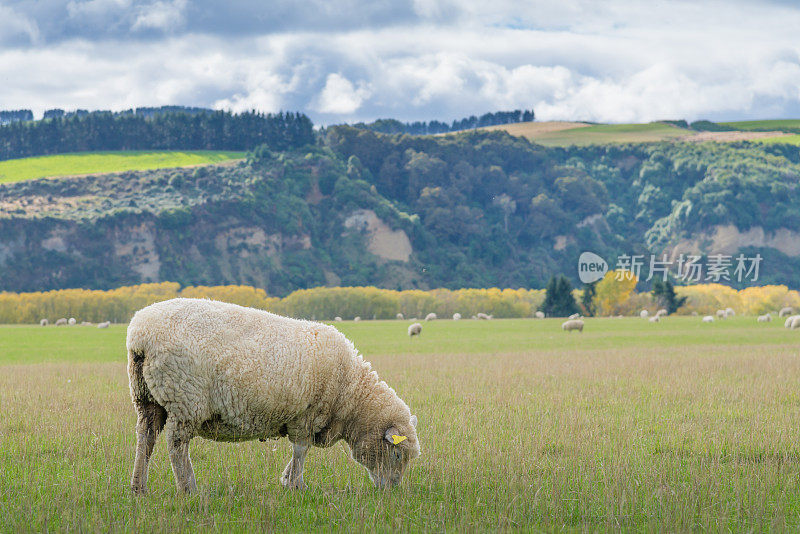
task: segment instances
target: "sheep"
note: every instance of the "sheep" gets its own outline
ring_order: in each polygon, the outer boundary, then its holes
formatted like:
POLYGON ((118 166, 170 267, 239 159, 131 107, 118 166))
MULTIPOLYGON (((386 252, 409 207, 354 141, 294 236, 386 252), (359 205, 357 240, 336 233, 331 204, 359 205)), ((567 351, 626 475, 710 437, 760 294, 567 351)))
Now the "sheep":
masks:
POLYGON ((545 316, 544 312, 540 311, 536 311, 534 315, 535 318, 537 319, 541 319, 545 318, 545 316))
POLYGON ((657 317, 667 316, 668 315, 668 311, 667 310, 662 308, 657 311, 656 316, 657 317))
POLYGON ((800 317, 800 315, 792 315, 788 317, 787 317, 785 321, 784 326, 786 328, 790 328, 792 323, 795 318, 800 317))
POLYGON ((58 326, 67 325, 68 323, 66 318, 61 318, 56 321, 55 326, 58 326))
POLYGON ((697 311, 692 311, 691 314, 691 316, 696 317, 699 315, 697 311))
POLYGON ((492 316, 481 312, 479 313, 477 313, 476 318, 480 320, 491 320, 492 318, 492 316))
POLYGON ((476 320, 479 318, 475 315, 474 315, 472 316, 471 317, 472 320, 476 320))
POLYGON ((725 309, 725 316, 726 318, 730 317, 734 317, 736 315, 734 310, 731 308, 729 307, 725 309))
POLYGON ((786 316, 789 316, 793 314, 793 309, 794 308, 786 306, 788 307, 783 307, 779 312, 779 317, 782 318, 786 316))
POLYGON ((83 321, 82 323, 81 321, 81 326, 91 326, 92 324, 92 323, 87 321, 83 321))
POLYGON ((40 326, 48 326, 49 322, 48 319, 44 318, 40 320, 40 326))
POLYGON ((649 322, 652 323, 656 323, 660 321, 660 317, 659 315, 655 315, 655 316, 649 318, 649 322))
POLYGON ((648 310, 644 309, 642 309, 639 314, 640 317, 643 318, 647 318, 649 314, 648 310))
POLYGON ((436 313, 430 313, 426 315, 425 320, 426 321, 430 321, 438 319, 436 313))
POLYGON ((360 316, 355 316, 357 317, 354 317, 353 321, 356 322, 360 322, 361 320, 360 316))
POLYGON ((790 329, 794 330, 800 328, 800 316, 795 316, 790 325, 790 329))
POLYGON ((342 322, 343 320, 340 316, 336 316, 334 319, 335 322, 342 322))
POLYGON ((762 315, 758 316, 757 321, 757 322, 761 323, 762 322, 770 322, 771 320, 771 315, 769 314, 764 314, 766 315, 762 315))
POLYGON ((562 330, 570 332, 574 330, 577 330, 582 333, 584 325, 583 321, 579 319, 571 319, 573 320, 568 320, 562 323, 562 330))
POLYGON ((404 318, 403 314, 401 313, 397 313, 396 315, 396 319, 399 320, 403 320, 404 318))
POLYGON ((580 313, 574 313, 567 318, 570 320, 578 319, 581 317, 580 313))
POLYGON ((726 314, 725 310, 720 309, 716 311, 716 314, 717 318, 723 319, 726 318, 726 314))
POLYGON ((77 322, 75 318, 73 317, 72 317, 68 319, 68 325, 72 326, 76 325, 77 322))
POLYGON ((460 313, 457 312, 453 314, 452 319, 455 321, 461 320, 462 317, 460 313))
POLYGON ((98 323, 97 328, 103 329, 104 328, 109 328, 110 324, 110 321, 106 321, 104 322, 98 323))
POLYGON ((408 334, 410 338, 413 338, 413 336, 417 336, 421 335, 422 328, 421 324, 417 322, 410 325, 409 324, 408 330, 408 334))
POLYGON ((190 440, 197 436, 216 441, 241 441, 288 436, 294 453, 280 480, 284 488, 304 489, 303 474, 305 455, 311 446, 329 447, 344 439, 354 459, 364 466, 376 487, 385 488, 398 484, 410 460, 421 455, 416 431, 417 419, 403 400, 375 373, 349 340, 333 326, 283 317, 269 312, 211 300, 179 298, 155 303, 136 312, 128 327, 126 340, 130 394, 138 416, 136 425, 137 443, 131 487, 136 494, 146 493, 148 464, 158 433, 164 432, 178 492, 194 492, 197 486, 189 454, 190 440))
POLYGON ((713 323, 714 321, 714 317, 710 315, 709 315, 702 317, 702 322, 705 323, 713 323))

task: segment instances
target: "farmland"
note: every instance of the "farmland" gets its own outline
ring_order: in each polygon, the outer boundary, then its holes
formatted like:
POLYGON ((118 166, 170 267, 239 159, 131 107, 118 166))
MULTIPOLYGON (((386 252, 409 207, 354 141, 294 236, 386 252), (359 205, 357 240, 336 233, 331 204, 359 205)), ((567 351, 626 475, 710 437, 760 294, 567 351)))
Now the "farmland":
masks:
POLYGON ((128 396, 124 349, 125 328, 0 326, 0 453, 5 459, 0 484, 4 513, 0 515, 0 531, 37 530, 233 530, 312 529, 401 531, 481 529, 785 530, 800 527, 800 395, 800 361, 797 357, 797 333, 783 329, 781 321, 758 325, 751 316, 704 324, 692 317, 671 317, 656 325, 637 319, 588 319, 584 334, 560 332, 558 320, 437 321, 424 324, 421 338, 408 340, 401 320, 336 323, 419 416, 423 454, 413 465, 402 486, 390 492, 375 491, 362 468, 347 458, 344 445, 310 451, 306 468, 307 492, 286 493, 276 481, 291 453, 286 440, 230 445, 195 439, 191 448, 200 491, 191 497, 176 497, 163 438, 157 443, 150 473, 150 495, 135 500, 127 490, 133 457, 135 416, 128 396))
POLYGON ((116 152, 90 152, 33 157, 0 161, 0 183, 9 183, 39 178, 145 170, 213 164, 244 157, 244 152, 204 151, 120 151, 116 152))

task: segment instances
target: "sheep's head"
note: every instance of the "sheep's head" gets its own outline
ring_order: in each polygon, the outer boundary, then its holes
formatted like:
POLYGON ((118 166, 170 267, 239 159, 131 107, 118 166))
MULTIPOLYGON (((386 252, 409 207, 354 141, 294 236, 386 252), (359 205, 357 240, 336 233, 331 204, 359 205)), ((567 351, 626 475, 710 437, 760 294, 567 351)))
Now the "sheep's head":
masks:
POLYGON ((395 423, 386 428, 380 428, 369 434, 353 446, 352 452, 354 458, 366 468, 373 483, 380 488, 389 488, 399 484, 410 460, 420 456, 420 449, 416 433, 417 417, 413 414, 408 421, 395 423))

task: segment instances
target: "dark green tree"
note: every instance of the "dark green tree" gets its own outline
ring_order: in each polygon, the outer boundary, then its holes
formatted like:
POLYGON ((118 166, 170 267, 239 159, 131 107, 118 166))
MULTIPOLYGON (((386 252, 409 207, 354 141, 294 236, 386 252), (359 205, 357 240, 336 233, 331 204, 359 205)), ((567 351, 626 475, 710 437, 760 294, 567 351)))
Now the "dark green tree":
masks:
POLYGON ((597 281, 589 284, 584 284, 583 292, 581 301, 581 305, 585 316, 594 316, 595 310, 595 306, 593 300, 596 293, 596 287, 597 281))
POLYGON ((653 283, 652 295, 659 304, 667 310, 668 314, 675 313, 686 301, 688 297, 678 297, 675 292, 673 284, 669 280, 665 281, 655 279, 653 283))
POLYGON ((551 277, 547 285, 545 300, 541 309, 547 316, 554 317, 565 317, 578 312, 578 307, 572 294, 572 287, 568 279, 562 275, 551 277))

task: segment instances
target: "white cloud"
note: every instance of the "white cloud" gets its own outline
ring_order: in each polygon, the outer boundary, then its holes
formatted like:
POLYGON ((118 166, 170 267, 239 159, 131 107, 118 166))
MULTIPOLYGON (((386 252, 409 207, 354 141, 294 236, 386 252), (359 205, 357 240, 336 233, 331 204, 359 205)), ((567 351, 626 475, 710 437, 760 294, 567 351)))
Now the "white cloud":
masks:
POLYGON ((345 77, 337 73, 328 75, 325 85, 320 94, 315 109, 321 113, 328 114, 349 115, 357 111, 364 101, 370 95, 370 91, 363 83, 359 83, 357 87, 345 77))
POLYGON ((28 43, 35 43, 39 41, 40 32, 36 23, 27 16, 18 12, 11 7, 0 5, 0 43, 10 43, 20 39, 28 43))
POLYGON ((152 29, 164 31, 172 30, 182 26, 185 22, 184 17, 184 12, 187 2, 186 0, 174 0, 172 1, 158 1, 149 5, 141 6, 138 10, 138 14, 132 26, 133 31, 152 29))

